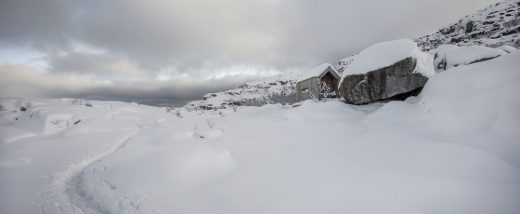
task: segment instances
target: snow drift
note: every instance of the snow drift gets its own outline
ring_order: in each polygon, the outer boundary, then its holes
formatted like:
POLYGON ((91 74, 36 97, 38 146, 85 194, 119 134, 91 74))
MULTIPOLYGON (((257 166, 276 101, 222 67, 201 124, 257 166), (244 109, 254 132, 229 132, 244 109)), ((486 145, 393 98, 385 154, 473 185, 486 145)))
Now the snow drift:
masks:
MULTIPOLYGON (((459 47, 455 45, 441 45, 436 49, 432 51, 435 56, 434 64, 435 68, 441 70, 445 70, 449 68, 480 62, 489 60, 509 53, 499 48, 492 48, 481 46, 465 46, 459 47)), ((507 48, 510 52, 514 52, 512 47, 507 48)))
POLYGON ((91 107, 67 100, 31 100, 32 106, 23 112, 18 109, 25 99, 1 99, 0 103, 5 109, 0 114, 0 213, 284 213, 466 213, 477 214, 498 213, 513 214, 520 213, 520 143, 520 96, 519 54, 509 54, 492 60, 451 69, 430 78, 421 95, 407 100, 361 106, 348 105, 338 101, 322 102, 305 101, 298 109, 280 105, 267 105, 260 107, 239 107, 236 112, 231 109, 219 109, 215 111, 189 111, 184 108, 174 109, 180 114, 168 113, 166 109, 126 103, 90 101, 91 107), (30 115, 38 112, 42 115, 67 114, 83 120, 79 123, 57 132, 42 132, 44 119, 30 115), (16 130, 9 136, 2 130, 16 130))
POLYGON ((431 55, 420 50, 415 42, 409 39, 399 39, 401 40, 388 41, 377 43, 368 47, 354 57, 352 62, 343 73, 343 77, 355 74, 365 74, 368 72, 376 70, 380 68, 386 67, 406 58, 411 57, 417 60, 417 64, 413 72, 415 73, 419 73, 427 77, 434 75, 435 73, 431 65, 433 61, 433 59, 431 55))

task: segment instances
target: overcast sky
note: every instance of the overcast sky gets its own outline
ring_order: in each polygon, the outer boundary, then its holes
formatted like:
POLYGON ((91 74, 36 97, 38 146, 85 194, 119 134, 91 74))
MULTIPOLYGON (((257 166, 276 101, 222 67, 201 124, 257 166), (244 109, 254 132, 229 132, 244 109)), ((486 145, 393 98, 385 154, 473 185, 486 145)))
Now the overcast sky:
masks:
POLYGON ((197 98, 210 91, 217 91, 237 86, 244 82, 312 66, 324 62, 334 63, 339 59, 357 52, 375 42, 406 37, 411 38, 432 32, 439 28, 495 2, 495 0, 231 0, 14 0, 0 0, 0 97, 76 97, 119 100, 163 100, 177 102, 197 98))

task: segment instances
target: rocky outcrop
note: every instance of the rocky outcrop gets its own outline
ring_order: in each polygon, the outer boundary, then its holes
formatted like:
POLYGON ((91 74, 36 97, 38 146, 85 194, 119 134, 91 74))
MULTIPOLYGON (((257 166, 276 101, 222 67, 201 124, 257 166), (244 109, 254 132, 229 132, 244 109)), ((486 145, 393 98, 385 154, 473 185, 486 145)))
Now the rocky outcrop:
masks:
POLYGON ((362 74, 354 74, 345 76, 340 86, 340 93, 344 98, 347 103, 354 104, 365 104, 378 101, 392 99, 403 99, 411 95, 416 95, 426 83, 428 78, 420 73, 414 72, 417 63, 416 59, 409 57, 398 62, 392 65, 362 74))
POLYGON ((475 45, 491 47, 498 47, 504 45, 508 45, 513 47, 520 48, 520 2, 517 0, 507 0, 497 3, 477 12, 469 15, 452 24, 447 26, 432 34, 423 36, 415 39, 421 49, 425 51, 436 49, 439 45, 446 44, 452 44, 460 46, 466 46, 475 45))
POLYGON ((277 103, 286 104, 290 104, 294 103, 296 98, 295 93, 296 83, 301 74, 297 73, 288 73, 286 74, 277 76, 253 82, 246 83, 241 85, 237 88, 225 91, 206 94, 201 100, 192 101, 185 105, 185 108, 192 110, 212 110, 225 109, 229 107, 244 106, 261 106, 267 104, 273 104, 277 103))

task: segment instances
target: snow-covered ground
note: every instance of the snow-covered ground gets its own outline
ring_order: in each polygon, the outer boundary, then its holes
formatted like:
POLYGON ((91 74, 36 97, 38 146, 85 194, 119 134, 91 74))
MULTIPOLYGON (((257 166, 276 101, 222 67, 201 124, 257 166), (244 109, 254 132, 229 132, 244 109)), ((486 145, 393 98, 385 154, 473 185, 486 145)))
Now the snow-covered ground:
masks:
POLYGON ((489 61, 453 68, 432 77, 419 97, 400 102, 362 106, 347 105, 339 101, 320 102, 306 101, 299 107, 274 105, 205 111, 198 111, 181 108, 167 113, 167 109, 126 103, 73 100, 17 99, 1 99, 0 124, 0 213, 283 213, 391 213, 520 214, 520 54, 508 54, 489 61))

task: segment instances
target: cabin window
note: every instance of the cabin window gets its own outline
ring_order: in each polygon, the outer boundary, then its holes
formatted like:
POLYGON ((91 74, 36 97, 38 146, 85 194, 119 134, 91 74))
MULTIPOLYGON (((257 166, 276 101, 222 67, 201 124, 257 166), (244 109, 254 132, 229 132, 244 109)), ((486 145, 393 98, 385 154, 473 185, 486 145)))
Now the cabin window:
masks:
POLYGON ((304 94, 309 92, 309 89, 308 88, 304 88, 303 90, 302 88, 302 93, 304 94))

